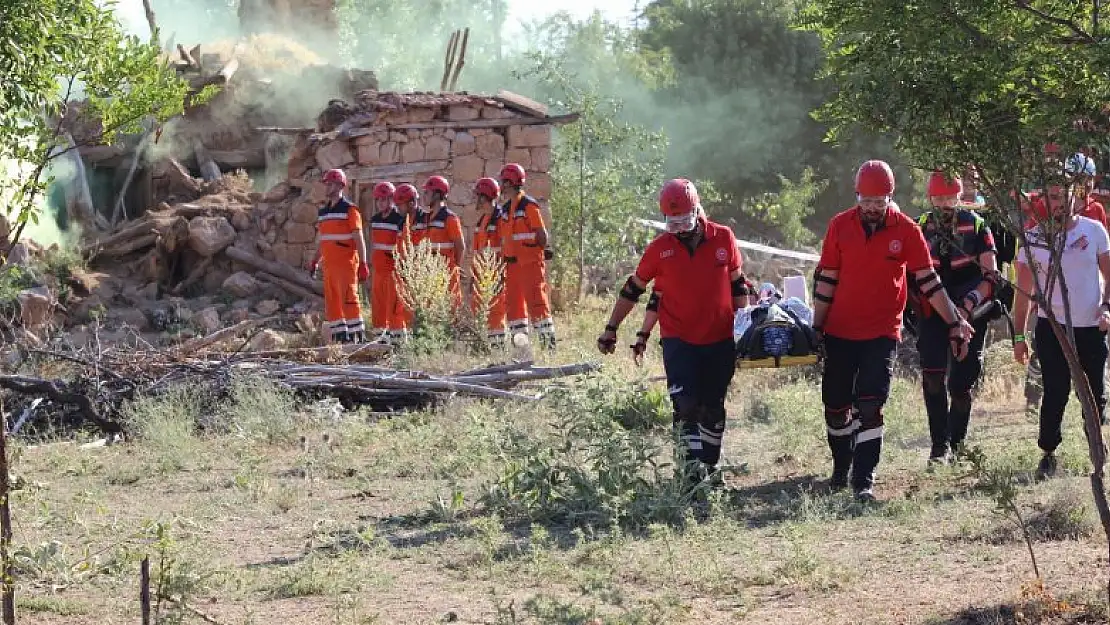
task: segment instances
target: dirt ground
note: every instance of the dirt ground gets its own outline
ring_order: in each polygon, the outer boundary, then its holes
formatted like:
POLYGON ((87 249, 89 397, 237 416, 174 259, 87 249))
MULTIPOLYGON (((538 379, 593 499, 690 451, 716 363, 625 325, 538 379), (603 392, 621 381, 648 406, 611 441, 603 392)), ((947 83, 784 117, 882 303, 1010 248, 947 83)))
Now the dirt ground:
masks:
MULTIPOLYGON (((641 371, 623 353, 608 358, 598 381, 565 380, 536 405, 456 400, 434 411, 385 419, 355 413, 335 417, 320 407, 290 405, 277 389, 255 384, 220 416, 231 425, 223 434, 195 435, 188 394, 133 405, 130 416, 143 424, 138 439, 105 448, 80 449, 70 441, 17 449, 13 473, 22 486, 13 499, 20 622, 54 625, 139 623, 139 560, 148 555, 157 596, 181 599, 160 604, 163 621, 225 623, 489 623, 911 624, 1106 623, 1107 546, 1095 518, 1085 473, 1089 465, 1076 406, 1070 406, 1059 478, 1034 484, 1036 419, 1025 411, 1020 374, 1000 344, 987 357, 987 373, 972 423, 971 444, 982 448, 992 473, 1017 486, 1019 508, 1029 529, 1045 590, 1036 590, 1029 552, 1013 517, 1001 513, 985 476, 966 465, 924 471, 929 439, 917 383, 898 379, 887 407, 887 435, 874 505, 862 505, 825 487, 828 463, 817 379, 780 372, 738 372, 732 388, 725 457, 730 470, 726 487, 710 494, 706 513, 680 512, 676 522, 653 520, 607 527, 509 514, 506 499, 544 511, 575 502, 534 503, 538 489, 505 490, 558 453, 558 443, 586 435, 569 424, 611 407, 613 394, 633 388, 664 390, 657 346, 641 371)), ((593 302, 574 317, 557 321, 565 340, 551 361, 589 361, 604 303, 593 302)), ((648 486, 613 494, 614 474, 592 472, 598 505, 638 509, 648 486)), ((406 364, 430 366, 443 358, 425 355, 406 364)), ((586 455, 582 466, 602 467, 586 455)))

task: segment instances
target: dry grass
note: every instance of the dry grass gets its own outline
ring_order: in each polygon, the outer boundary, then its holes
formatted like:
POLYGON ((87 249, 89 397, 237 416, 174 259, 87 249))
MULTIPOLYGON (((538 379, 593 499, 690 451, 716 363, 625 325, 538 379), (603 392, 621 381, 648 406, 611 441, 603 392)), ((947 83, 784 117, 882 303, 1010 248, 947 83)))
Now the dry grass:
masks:
MULTIPOLYGON (((658 345, 652 345, 642 370, 625 353, 609 358, 596 378, 557 381, 538 405, 455 400, 441 409, 383 420, 306 405, 257 380, 240 380, 228 401, 209 407, 201 390, 184 388, 159 399, 140 399, 127 410, 139 433, 137 440, 108 448, 78 451, 72 444, 17 449, 14 473, 24 486, 13 496, 21 622, 81 624, 136 623, 138 560, 148 555, 166 586, 221 623, 484 623, 492 624, 803 623, 1061 624, 1105 622, 1104 544, 1092 519, 1083 475, 1084 441, 1073 406, 1066 420, 1062 478, 1033 485, 1036 425, 1024 415, 1018 371, 1007 363, 1002 345, 992 350, 970 441, 984 449, 993 466, 1011 469, 1020 481, 1020 503, 1033 528, 1046 588, 1030 585, 1028 556, 989 496, 960 467, 925 473, 928 439, 917 381, 897 380, 887 410, 888 435, 877 490, 882 502, 868 507, 824 488, 828 465, 817 379, 811 371, 738 371, 730 397, 730 426, 725 438, 728 488, 710 494, 705 514, 675 506, 665 470, 653 478, 648 462, 669 460, 666 400, 650 377, 662 374, 658 345)), ((558 322, 565 337, 553 361, 595 359, 593 344, 608 303, 591 300, 558 322)), ((459 368, 480 363, 462 353, 423 356, 422 367, 459 368)), ((620 344, 631 343, 632 321, 620 344)))

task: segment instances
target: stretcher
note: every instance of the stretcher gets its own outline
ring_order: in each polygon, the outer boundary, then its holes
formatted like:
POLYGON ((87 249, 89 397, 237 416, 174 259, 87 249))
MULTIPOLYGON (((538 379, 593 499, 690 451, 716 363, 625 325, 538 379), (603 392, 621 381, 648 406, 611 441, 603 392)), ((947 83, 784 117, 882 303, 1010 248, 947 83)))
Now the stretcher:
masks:
POLYGON ((791 356, 759 358, 751 358, 737 357, 737 369, 748 369, 777 368, 786 368, 812 365, 818 363, 818 358, 817 354, 812 354, 801 356, 791 356))
MULTIPOLYGON (((736 361, 737 369, 789 368, 816 364, 819 360, 818 354, 814 353, 799 355, 788 355, 757 357, 753 355, 741 355, 739 347, 740 335, 742 331, 736 330, 735 335, 738 347, 736 361)), ((805 278, 801 276, 791 276, 784 279, 783 293, 776 294, 781 300, 785 298, 798 298, 804 304, 808 306, 806 294, 805 278)), ((761 290, 761 297, 771 294, 762 292, 766 290, 774 291, 774 287, 766 283, 761 290)))

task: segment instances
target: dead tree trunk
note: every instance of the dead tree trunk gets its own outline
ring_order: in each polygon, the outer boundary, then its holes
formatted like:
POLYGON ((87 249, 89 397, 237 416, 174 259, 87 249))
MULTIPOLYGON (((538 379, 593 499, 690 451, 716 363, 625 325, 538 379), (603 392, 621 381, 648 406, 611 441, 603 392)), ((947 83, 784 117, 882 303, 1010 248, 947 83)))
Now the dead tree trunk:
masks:
POLYGON ((2 588, 2 612, 4 625, 15 625, 14 577, 10 551, 12 540, 12 527, 10 511, 10 486, 7 448, 8 430, 6 417, 0 408, 0 562, 2 566, 3 583, 2 588))

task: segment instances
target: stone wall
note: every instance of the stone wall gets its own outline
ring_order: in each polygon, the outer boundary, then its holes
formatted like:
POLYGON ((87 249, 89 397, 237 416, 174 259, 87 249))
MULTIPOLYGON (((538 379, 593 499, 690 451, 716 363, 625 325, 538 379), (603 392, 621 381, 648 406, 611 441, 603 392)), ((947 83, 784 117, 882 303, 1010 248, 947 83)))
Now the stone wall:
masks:
POLYGON ((421 100, 421 105, 377 114, 368 125, 346 130, 346 137, 337 136, 343 131, 299 136, 292 150, 288 167, 288 180, 265 194, 256 211, 261 236, 259 254, 268 259, 302 267, 313 255, 317 209, 325 199, 323 187, 318 181, 323 170, 341 167, 350 178, 349 198, 362 208, 365 222, 375 209, 371 195, 373 185, 385 179, 395 184, 410 183, 420 188, 431 175, 442 175, 452 183, 447 203, 460 216, 469 236, 477 220, 473 187, 476 180, 484 175, 496 178, 506 162, 519 162, 529 174, 525 190, 539 201, 550 224, 552 124, 539 117, 523 114, 489 98, 475 97, 460 105, 456 95, 448 106, 431 99, 421 100))

